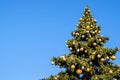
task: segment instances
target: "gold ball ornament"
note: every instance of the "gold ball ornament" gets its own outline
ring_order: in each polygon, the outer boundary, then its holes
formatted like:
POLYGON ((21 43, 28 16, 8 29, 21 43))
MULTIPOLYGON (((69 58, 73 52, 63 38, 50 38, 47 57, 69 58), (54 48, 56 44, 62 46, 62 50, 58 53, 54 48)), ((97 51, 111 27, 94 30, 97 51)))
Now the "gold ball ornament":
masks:
POLYGON ((86 67, 82 66, 82 70, 86 69, 84 68, 86 67))
POLYGON ((61 55, 61 58, 65 58, 64 54, 62 57, 61 55))
POLYGON ((98 77, 95 77, 94 80, 98 80, 98 77))
POLYGON ((77 49, 77 52, 80 52, 80 49, 77 49))
POLYGON ((87 10, 85 13, 86 14, 88 14, 87 10))
POLYGON ((91 59, 94 60, 95 58, 94 54, 93 56, 92 54, 91 59))
POLYGON ((111 70, 109 70, 109 73, 112 74, 114 72, 111 70))
POLYGON ((103 58, 101 58, 100 61, 104 62, 106 60, 103 58))
POLYGON ((82 38, 85 38, 85 35, 82 35, 82 38))
POLYGON ((91 61, 90 64, 93 64, 91 61))
POLYGON ((89 31, 86 31, 86 33, 89 33, 89 31))
POLYGON ((89 68, 87 68, 86 71, 89 72, 92 70, 89 68))
POLYGON ((90 26, 86 26, 87 31, 89 28, 90 30, 90 26))
POLYGON ((95 55, 96 53, 96 51, 95 51, 91 54, 95 55))
POLYGON ((56 62, 52 61, 51 64, 54 65, 55 63, 56 62))
POLYGON ((75 33, 76 36, 80 36, 79 35, 78 31, 77 33, 75 33))
POLYGON ((83 51, 84 49, 85 48, 80 48, 80 51, 83 51))
POLYGON ((58 80, 57 76, 56 78, 55 76, 54 80, 58 80))
POLYGON ((105 43, 101 42, 99 43, 102 45, 105 43))
POLYGON ((82 70, 81 69, 77 69, 76 72, 76 74, 79 74, 77 75, 82 74, 82 70))
POLYGON ((75 69, 75 65, 71 65, 71 69, 75 69))
POLYGON ((75 35, 75 32, 71 33, 74 35, 75 35))
POLYGON ((71 46, 69 49, 72 50, 73 50, 71 46))
POLYGON ((99 42, 103 41, 101 40, 103 39, 99 39, 99 42))
POLYGON ((117 59, 116 58, 116 56, 112 55, 111 58, 113 60, 117 59))
POLYGON ((95 34, 96 33, 99 31, 95 30, 95 34))
POLYGON ((101 32, 102 31, 98 31, 99 35, 101 32))
POLYGON ((73 41, 73 45, 75 45, 75 43, 77 42, 73 41))
POLYGON ((98 53, 97 58, 101 58, 101 55, 99 54, 98 53))
POLYGON ((110 59, 108 56, 106 58, 107 60, 110 59))
POLYGON ((90 25, 91 28, 93 28, 93 25, 90 25))
POLYGON ((62 60, 65 61, 66 61, 66 60, 65 56, 61 56, 62 60))
POLYGON ((81 21, 84 19, 80 18, 80 22, 81 21))
POLYGON ((115 77, 113 80, 117 80, 115 77))
POLYGON ((94 42, 93 45, 94 46, 96 46, 98 44, 94 42))
POLYGON ((66 61, 66 58, 63 58, 63 61, 66 61))
POLYGON ((85 50, 84 53, 87 53, 89 51, 85 50))
POLYGON ((93 34, 95 34, 94 30, 92 33, 93 34))

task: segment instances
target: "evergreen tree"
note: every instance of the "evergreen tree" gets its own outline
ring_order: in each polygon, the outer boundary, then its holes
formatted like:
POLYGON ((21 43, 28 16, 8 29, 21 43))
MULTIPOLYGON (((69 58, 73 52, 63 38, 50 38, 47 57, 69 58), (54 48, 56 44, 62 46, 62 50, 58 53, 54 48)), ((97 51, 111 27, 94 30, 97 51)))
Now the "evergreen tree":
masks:
POLYGON ((84 11, 84 13, 80 20, 79 24, 77 24, 77 29, 71 33, 74 38, 67 41, 66 43, 68 48, 69 48, 70 52, 70 54, 66 54, 60 57, 53 57, 52 60, 52 65, 57 65, 61 68, 65 68, 65 71, 62 71, 58 73, 58 74, 54 76, 52 75, 47 78, 43 79, 46 80, 119 80, 120 78, 120 66, 116 65, 111 62, 111 60, 115 60, 116 58, 116 56, 115 55, 118 50, 118 48, 115 48, 113 49, 105 47, 104 45, 109 39, 108 37, 102 36, 100 35, 101 27, 96 24, 96 20, 92 17, 90 10, 87 6, 84 11))

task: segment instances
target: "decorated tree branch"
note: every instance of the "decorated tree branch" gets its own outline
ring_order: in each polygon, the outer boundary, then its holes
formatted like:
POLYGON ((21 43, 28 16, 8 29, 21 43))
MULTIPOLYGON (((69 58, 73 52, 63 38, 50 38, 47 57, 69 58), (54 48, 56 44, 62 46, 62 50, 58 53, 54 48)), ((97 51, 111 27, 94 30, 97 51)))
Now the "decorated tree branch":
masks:
POLYGON ((76 30, 72 32, 73 39, 68 40, 66 43, 67 46, 70 51, 70 53, 68 54, 64 54, 63 56, 59 57, 53 57, 52 60, 52 65, 56 65, 60 67, 61 68, 65 68, 65 71, 62 71, 55 75, 52 75, 42 80, 116 80, 120 79, 120 66, 117 65, 112 63, 111 60, 115 60, 116 58, 116 53, 118 50, 117 46, 115 49, 105 47, 104 43, 105 44, 109 39, 108 37, 103 36, 100 34, 101 30, 101 27, 98 25, 97 25, 96 21, 91 14, 90 10, 87 6, 84 11, 84 13, 80 20, 79 24, 75 25, 77 26, 77 29, 76 30))

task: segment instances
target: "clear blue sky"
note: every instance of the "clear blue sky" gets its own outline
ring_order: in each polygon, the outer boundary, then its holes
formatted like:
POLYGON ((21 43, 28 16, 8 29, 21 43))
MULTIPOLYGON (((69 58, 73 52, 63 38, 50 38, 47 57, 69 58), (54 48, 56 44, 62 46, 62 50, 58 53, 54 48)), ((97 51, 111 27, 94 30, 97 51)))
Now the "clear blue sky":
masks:
MULTIPOLYGON (((120 0, 0 0, 0 80, 37 80, 41 78, 46 77, 52 74, 57 74, 57 73, 62 70, 60 69, 56 66, 52 66, 51 63, 51 59, 53 56, 57 57, 63 55, 61 54, 69 53, 69 51, 66 47, 65 41, 72 38, 71 36, 71 32, 76 29, 76 24, 78 23, 79 19, 82 15, 86 4, 89 6, 94 17, 97 21, 98 25, 102 26, 102 35, 107 36, 111 39, 106 44, 107 47, 112 48, 116 47, 116 46, 120 47, 120 0)), ((118 52, 117 55, 117 60, 113 62, 120 65, 120 52, 118 52)))

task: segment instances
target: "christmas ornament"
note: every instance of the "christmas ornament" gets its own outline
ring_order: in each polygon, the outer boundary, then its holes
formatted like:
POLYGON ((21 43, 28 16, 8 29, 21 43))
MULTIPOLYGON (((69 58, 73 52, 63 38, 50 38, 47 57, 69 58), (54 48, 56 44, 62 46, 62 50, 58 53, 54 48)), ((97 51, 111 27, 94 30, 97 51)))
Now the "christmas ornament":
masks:
POLYGON ((76 26, 79 26, 79 24, 76 24, 76 26))
POLYGON ((52 61, 51 64, 54 65, 55 63, 56 62, 52 61))
POLYGON ((93 28, 93 25, 90 25, 91 28, 93 28))
POLYGON ((95 30, 95 34, 96 33, 99 31, 95 30))
POLYGON ((111 58, 113 60, 117 59, 116 58, 116 56, 112 55, 111 58))
POLYGON ((103 39, 99 39, 99 42, 103 41, 101 40, 103 39))
POLYGON ((89 72, 92 70, 89 68, 87 68, 86 71, 89 72))
POLYGON ((75 65, 71 65, 71 69, 75 69, 75 65))
POLYGON ((66 61, 66 58, 63 58, 63 61, 66 61))
POLYGON ((85 13, 88 14, 88 12, 85 13))
POLYGON ((83 71, 85 68, 83 65, 82 67, 83 71))
POLYGON ((101 42, 99 43, 102 45, 105 43, 101 42))
POLYGON ((73 50, 72 47, 68 48, 72 51, 73 50))
POLYGON ((87 11, 90 12, 90 9, 87 11))
POLYGON ((71 33, 75 36, 75 32, 71 33))
POLYGON ((100 59, 102 62, 106 60, 103 58, 100 59))
POLYGON ((96 53, 96 51, 91 54, 95 55, 96 53))
POLYGON ((115 77, 113 80, 117 80, 115 77))
POLYGON ((91 35, 88 36, 91 38, 91 35))
POLYGON ((77 32, 74 34, 77 36, 79 36, 79 33, 77 32))
POLYGON ((96 46, 98 44, 94 42, 93 45, 94 46, 96 46))
POLYGON ((58 80, 57 76, 56 78, 55 76, 54 80, 58 80))
POLYGON ((93 30, 92 34, 94 35, 95 33, 93 30))
POLYGON ((93 64, 91 61, 90 64, 93 64))
POLYGON ((99 35, 101 32, 102 31, 98 31, 99 35))
POLYGON ((89 28, 90 30, 90 26, 86 26, 87 31, 89 28))
POLYGON ((97 58, 101 58, 101 55, 99 54, 98 53, 97 58))
POLYGON ((89 51, 85 50, 84 53, 87 53, 89 51))
POLYGON ((98 80, 98 77, 95 77, 94 80, 98 80))
POLYGON ((110 59, 108 56, 106 58, 107 60, 110 59))
POLYGON ((65 46, 68 47, 68 45, 65 46))
POLYGON ((75 41, 73 41, 73 45, 75 45, 75 41))
POLYGON ((109 70, 109 73, 112 74, 114 72, 111 70, 109 70))
POLYGON ((66 60, 65 56, 61 56, 62 60, 65 61, 66 61, 66 60))
POLYGON ((79 74, 77 75, 82 74, 82 70, 81 69, 77 69, 76 72, 76 74, 79 74))
POLYGON ((92 54, 91 59, 94 60, 95 58, 94 54, 93 56, 92 54))
POLYGON ((86 33, 89 33, 89 31, 86 31, 86 33))
POLYGON ((84 19, 80 18, 80 22, 81 21, 84 19))
POLYGON ((85 37, 85 35, 82 35, 83 40, 85 37))
POLYGON ((80 48, 80 51, 83 51, 84 49, 85 48, 80 48))
POLYGON ((65 58, 65 56, 61 56, 61 58, 65 58))
POLYGON ((80 49, 77 49, 77 52, 80 52, 80 49))

